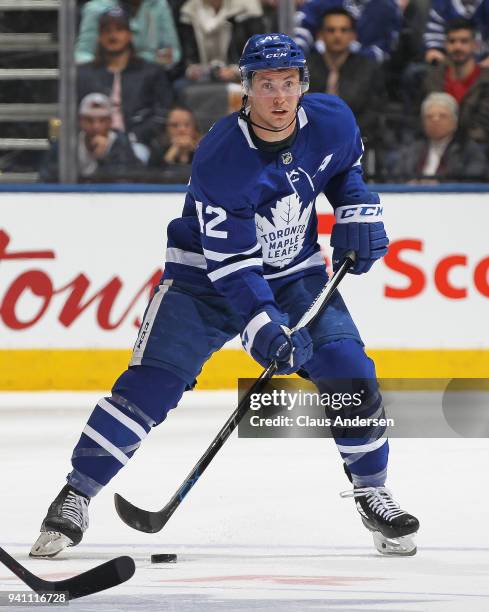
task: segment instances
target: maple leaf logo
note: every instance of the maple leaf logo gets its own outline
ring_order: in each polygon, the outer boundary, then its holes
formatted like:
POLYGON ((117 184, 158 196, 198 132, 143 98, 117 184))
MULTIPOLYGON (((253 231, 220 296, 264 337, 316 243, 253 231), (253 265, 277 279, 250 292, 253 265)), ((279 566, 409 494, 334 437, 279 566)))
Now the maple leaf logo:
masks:
POLYGON ((264 262, 274 267, 282 268, 289 264, 301 251, 313 205, 313 201, 302 210, 302 204, 296 192, 277 201, 275 207, 270 209, 272 221, 261 215, 255 213, 255 221, 258 240, 262 246, 264 262))

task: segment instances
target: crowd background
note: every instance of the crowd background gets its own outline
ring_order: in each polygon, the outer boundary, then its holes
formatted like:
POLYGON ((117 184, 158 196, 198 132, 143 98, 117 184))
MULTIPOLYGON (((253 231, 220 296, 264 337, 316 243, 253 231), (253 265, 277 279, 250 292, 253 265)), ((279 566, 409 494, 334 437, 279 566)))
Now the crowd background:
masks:
MULTIPOLYGON (((364 171, 368 181, 420 183, 489 182, 489 0, 296 0, 294 37, 306 53, 310 74, 310 92, 324 92, 340 96, 350 105, 361 128, 365 146, 364 171)), ((79 182, 140 182, 187 183, 192 160, 198 141, 216 119, 240 108, 241 92, 237 63, 245 42, 251 34, 278 31, 277 0, 87 0, 78 2, 78 34, 74 53, 77 66, 78 172, 79 182)), ((0 121, 0 177, 9 173, 33 173, 42 183, 58 181, 60 120, 55 115, 44 122, 0 121), (44 146, 8 148, 9 139, 44 142, 44 146)), ((16 35, 41 32, 55 41, 59 27, 52 11, 0 11, 0 41, 16 35)), ((57 80, 10 78, 0 84, 0 105, 29 101, 45 104, 59 100, 57 80)), ((0 52, 0 69, 55 68, 59 64, 55 49, 15 50, 15 45, 0 52)))

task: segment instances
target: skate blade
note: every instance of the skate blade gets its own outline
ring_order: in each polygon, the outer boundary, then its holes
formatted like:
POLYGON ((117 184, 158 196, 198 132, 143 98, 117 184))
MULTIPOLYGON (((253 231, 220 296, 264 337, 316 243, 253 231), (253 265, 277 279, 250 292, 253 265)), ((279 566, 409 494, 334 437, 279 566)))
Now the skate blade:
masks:
POLYGON ((53 532, 42 532, 32 547, 29 556, 35 558, 51 558, 53 557, 69 546, 73 544, 72 540, 66 536, 58 532, 53 532))
POLYGON ((404 536, 397 538, 387 538, 377 531, 372 532, 375 546, 379 553, 386 556, 413 556, 416 554, 417 550, 413 535, 404 536))

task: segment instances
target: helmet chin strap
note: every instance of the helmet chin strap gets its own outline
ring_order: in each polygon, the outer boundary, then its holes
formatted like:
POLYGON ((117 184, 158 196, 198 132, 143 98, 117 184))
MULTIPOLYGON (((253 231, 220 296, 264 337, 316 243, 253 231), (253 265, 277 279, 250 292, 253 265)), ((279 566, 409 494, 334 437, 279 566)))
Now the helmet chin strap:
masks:
POLYGON ((291 122, 286 126, 282 128, 275 129, 262 126, 252 121, 249 115, 247 115, 245 111, 248 98, 248 96, 244 95, 242 100, 242 104, 241 108, 239 112, 239 117, 245 121, 249 125, 251 125, 270 132, 278 133, 288 129, 295 122, 297 118, 297 114, 301 106, 300 101, 302 97, 299 100, 297 105, 295 114, 291 122))

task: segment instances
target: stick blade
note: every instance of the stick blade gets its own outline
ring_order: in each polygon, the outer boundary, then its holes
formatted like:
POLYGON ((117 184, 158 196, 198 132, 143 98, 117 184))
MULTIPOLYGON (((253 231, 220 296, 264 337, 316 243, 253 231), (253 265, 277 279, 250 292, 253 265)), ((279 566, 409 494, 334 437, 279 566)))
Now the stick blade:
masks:
POLYGON ((39 593, 48 592, 67 592, 70 600, 93 594, 119 585, 128 580, 135 574, 135 562, 130 556, 120 556, 83 573, 61 581, 51 581, 45 580, 33 574, 0 547, 0 562, 10 569, 15 575, 34 591, 39 593))
POLYGON ((133 505, 117 493, 114 496, 114 501, 117 513, 122 520, 129 526, 137 530, 148 533, 156 533, 160 531, 166 522, 160 512, 152 512, 141 509, 133 505))
POLYGON ((70 600, 90 595, 119 585, 130 579, 134 574, 136 568, 134 560, 128 556, 120 556, 74 577, 53 583, 56 591, 68 591, 70 600))

